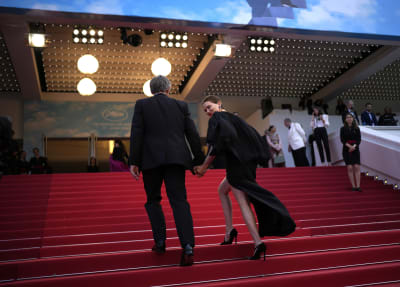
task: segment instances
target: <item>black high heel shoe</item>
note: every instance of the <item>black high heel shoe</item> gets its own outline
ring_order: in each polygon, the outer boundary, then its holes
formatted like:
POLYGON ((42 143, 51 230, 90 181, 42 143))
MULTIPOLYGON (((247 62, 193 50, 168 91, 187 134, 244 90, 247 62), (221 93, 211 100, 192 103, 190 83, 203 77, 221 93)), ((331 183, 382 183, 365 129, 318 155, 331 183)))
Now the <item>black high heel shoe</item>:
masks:
POLYGON ((237 244, 237 239, 238 233, 236 229, 234 228, 230 231, 229 238, 226 242, 224 238, 224 241, 219 245, 227 245, 232 244, 233 240, 235 240, 235 244, 237 244))
POLYGON ((248 259, 252 260, 256 260, 260 259, 262 253, 264 253, 264 260, 265 262, 266 252, 266 245, 263 243, 261 243, 255 247, 255 250, 253 256, 252 256, 248 259))

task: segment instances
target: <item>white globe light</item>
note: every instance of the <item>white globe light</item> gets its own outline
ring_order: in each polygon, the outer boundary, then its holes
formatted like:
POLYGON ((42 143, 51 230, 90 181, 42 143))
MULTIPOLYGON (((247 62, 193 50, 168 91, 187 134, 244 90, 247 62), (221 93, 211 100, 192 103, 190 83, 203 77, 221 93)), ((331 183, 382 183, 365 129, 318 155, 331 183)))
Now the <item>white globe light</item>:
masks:
POLYGON ((104 32, 101 30, 100 30, 96 33, 98 33, 98 37, 99 35, 100 37, 104 35, 104 32))
POLYGON ((77 65, 80 72, 86 74, 91 74, 96 73, 99 67, 99 63, 97 59, 92 55, 88 54, 86 54, 79 58, 77 65))
POLYGON ((145 95, 149 97, 153 96, 151 92, 150 85, 150 81, 152 80, 148 80, 148 82, 147 80, 143 86, 143 91, 145 95))
POLYGON ((172 68, 170 62, 164 58, 158 58, 152 63, 151 70, 154 75, 157 76, 159 75, 166 76, 169 74, 170 74, 172 68))
POLYGON ((82 79, 81 79, 77 86, 77 89, 80 95, 84 96, 88 96, 93 95, 96 91, 96 86, 94 82, 90 79, 88 78, 84 78, 82 79))

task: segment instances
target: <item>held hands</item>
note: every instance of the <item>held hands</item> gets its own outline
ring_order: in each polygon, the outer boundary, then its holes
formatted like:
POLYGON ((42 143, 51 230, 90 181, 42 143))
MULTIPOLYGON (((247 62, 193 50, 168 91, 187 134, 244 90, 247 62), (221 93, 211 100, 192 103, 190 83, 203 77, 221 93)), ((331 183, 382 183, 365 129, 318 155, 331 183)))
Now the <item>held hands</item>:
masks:
POLYGON ((135 179, 138 180, 139 180, 140 170, 139 172, 139 167, 134 165, 131 165, 130 168, 130 172, 135 179))
POLYGON ((194 167, 194 171, 197 177, 201 177, 204 176, 205 172, 206 174, 207 168, 204 164, 202 165, 196 166, 194 167))
POLYGON ((355 151, 356 147, 355 143, 354 145, 353 145, 349 148, 349 152, 351 152, 355 151))

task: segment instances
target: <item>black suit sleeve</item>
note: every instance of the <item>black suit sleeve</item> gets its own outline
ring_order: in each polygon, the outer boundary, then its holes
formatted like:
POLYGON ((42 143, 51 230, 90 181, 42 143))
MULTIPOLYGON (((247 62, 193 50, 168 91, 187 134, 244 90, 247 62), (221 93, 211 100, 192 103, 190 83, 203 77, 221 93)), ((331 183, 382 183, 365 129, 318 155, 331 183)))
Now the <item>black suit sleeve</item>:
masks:
POLYGON ((133 119, 132 120, 131 132, 130 143, 130 157, 129 159, 130 165, 135 165, 141 167, 141 160, 143 144, 144 133, 143 118, 141 103, 141 101, 137 101, 135 106, 133 119))
POLYGON ((190 116, 190 111, 189 113, 188 105, 184 102, 182 102, 182 112, 183 110, 185 125, 184 123, 185 129, 185 135, 188 142, 191 150, 194 156, 193 163, 194 165, 198 165, 202 164, 204 159, 204 155, 201 149, 201 145, 200 138, 195 125, 193 121, 190 116))

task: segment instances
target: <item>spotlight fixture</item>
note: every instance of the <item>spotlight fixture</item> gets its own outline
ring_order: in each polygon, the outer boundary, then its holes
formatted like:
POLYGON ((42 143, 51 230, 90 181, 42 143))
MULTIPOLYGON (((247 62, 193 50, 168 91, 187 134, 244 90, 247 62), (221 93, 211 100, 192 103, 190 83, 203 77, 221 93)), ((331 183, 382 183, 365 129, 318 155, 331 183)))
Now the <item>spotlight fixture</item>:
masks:
POLYGON ((73 29, 72 33, 72 37, 73 43, 78 44, 88 44, 86 43, 93 44, 103 44, 104 42, 104 31, 90 26, 88 27, 78 27, 78 26, 73 29))
POLYGON ((160 47, 165 48, 174 48, 172 47, 179 48, 187 48, 188 46, 188 36, 187 34, 172 32, 161 32, 160 35, 160 47))
POLYGON ((30 32, 28 38, 29 45, 32 47, 38 48, 42 48, 46 46, 46 42, 45 27, 43 24, 39 23, 31 23, 29 24, 30 32))
POLYGON ((260 52, 271 53, 275 52, 275 40, 273 39, 268 38, 264 37, 250 37, 248 38, 249 50, 252 52, 260 52))
POLYGON ((124 44, 128 44, 134 47, 140 46, 142 43, 142 37, 138 34, 132 34, 128 36, 127 33, 126 28, 120 28, 121 35, 120 39, 122 40, 124 44))
POLYGON ((229 57, 231 55, 232 49, 230 45, 224 44, 216 44, 215 52, 215 56, 220 57, 229 57))
POLYGON ((395 184, 394 187, 396 189, 398 189, 399 188, 398 184, 395 184))
POLYGON ((45 47, 46 42, 45 35, 46 34, 30 33, 29 36, 29 45, 33 47, 40 48, 45 47))

